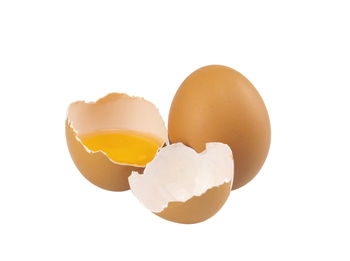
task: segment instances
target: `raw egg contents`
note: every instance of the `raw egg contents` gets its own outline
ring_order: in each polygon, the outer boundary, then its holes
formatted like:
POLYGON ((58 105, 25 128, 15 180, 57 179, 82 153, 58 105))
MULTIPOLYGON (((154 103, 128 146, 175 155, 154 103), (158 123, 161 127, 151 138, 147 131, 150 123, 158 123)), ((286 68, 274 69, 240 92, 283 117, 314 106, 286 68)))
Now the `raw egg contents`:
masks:
POLYGON ((115 162, 140 166, 144 166, 153 159, 158 149, 164 143, 151 135, 129 130, 105 130, 84 135, 80 137, 83 144, 91 151, 102 151, 107 154, 108 157, 115 162))
POLYGON ((72 158, 77 168, 86 179, 97 186, 101 188, 113 191, 124 191, 130 189, 128 179, 132 171, 143 172, 146 163, 152 159, 158 148, 163 146, 168 140, 167 130, 164 122, 156 106, 150 102, 140 97, 131 97, 125 94, 117 93, 111 93, 93 102, 78 101, 71 104, 68 109, 66 123, 66 136, 68 148, 72 158), (152 148, 150 153, 141 150, 144 146, 152 148), (140 160, 139 157, 143 154, 149 155, 148 159, 140 160), (136 149, 132 152, 129 150, 136 145, 136 149), (121 134, 128 136, 123 138, 121 134), (114 152, 120 154, 114 156, 114 152), (149 146, 141 145, 146 143, 149 146), (120 152, 115 152, 116 148, 120 152))

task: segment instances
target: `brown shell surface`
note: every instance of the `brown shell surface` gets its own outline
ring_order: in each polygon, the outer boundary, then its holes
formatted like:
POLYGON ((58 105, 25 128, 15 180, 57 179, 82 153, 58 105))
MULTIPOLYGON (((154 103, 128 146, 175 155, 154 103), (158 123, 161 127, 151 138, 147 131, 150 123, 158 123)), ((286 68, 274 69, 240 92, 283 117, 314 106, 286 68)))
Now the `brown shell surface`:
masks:
POLYGON ((76 135, 73 129, 69 125, 67 120, 66 122, 66 137, 69 150, 72 158, 75 164, 83 176, 91 182, 101 188, 113 191, 121 191, 128 190, 129 188, 128 178, 132 171, 137 171, 142 174, 144 168, 125 165, 121 165, 111 162, 102 152, 89 153, 80 142, 76 139, 76 135))
POLYGON ((187 224, 191 224, 201 222, 211 217, 217 213, 226 201, 230 193, 231 189, 232 181, 221 184, 222 185, 208 189, 205 193, 199 196, 195 196, 188 200, 184 202, 170 202, 166 208, 161 212, 155 214, 167 220, 179 223, 187 224))
POLYGON ((199 69, 187 77, 178 90, 173 100, 169 114, 168 127, 168 131, 170 143, 181 142, 193 148, 198 152, 204 151, 206 142, 221 142, 229 145, 233 153, 234 163, 234 173, 235 177, 232 189, 238 188, 246 184, 255 177, 262 166, 268 154, 271 139, 270 122, 267 110, 261 97, 252 84, 240 73, 228 67, 217 65, 211 65, 199 69))
POLYGON ((162 145, 166 143, 167 137, 167 131, 163 120, 157 108, 151 103, 139 97, 131 97, 125 94, 117 93, 111 93, 93 103, 88 103, 80 101, 71 104, 68 109, 66 124, 66 137, 69 150, 72 158, 79 171, 92 183, 104 189, 115 191, 123 191, 129 189, 128 178, 133 170, 143 174, 144 166, 132 166, 111 161, 106 154, 99 152, 92 152, 87 150, 77 137, 84 134, 100 130, 117 129, 122 129, 138 131, 144 133, 150 134, 158 138, 162 145))

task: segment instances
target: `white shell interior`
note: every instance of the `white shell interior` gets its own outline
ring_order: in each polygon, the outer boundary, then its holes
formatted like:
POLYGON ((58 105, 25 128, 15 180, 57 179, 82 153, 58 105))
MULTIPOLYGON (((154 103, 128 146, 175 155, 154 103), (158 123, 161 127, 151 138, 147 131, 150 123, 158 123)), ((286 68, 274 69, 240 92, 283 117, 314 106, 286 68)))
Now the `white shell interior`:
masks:
POLYGON ((86 134, 100 130, 119 129, 123 129, 132 130, 154 135, 155 136, 166 142, 167 138, 167 131, 163 120, 157 108, 150 102, 138 97, 131 97, 125 94, 112 93, 95 102, 87 103, 83 101, 73 103, 69 106, 67 114, 68 122, 78 135, 86 134))
POLYGON ((131 190, 142 204, 153 212, 160 212, 167 207, 169 202, 179 201, 184 202, 195 196, 199 196, 206 192, 210 188, 221 185, 228 182, 233 182, 234 165, 231 148, 227 145, 222 143, 207 143, 204 151, 200 153, 181 143, 176 143, 160 149, 154 159, 146 165, 145 172, 141 175, 137 172, 133 171, 129 178, 129 182, 131 190))

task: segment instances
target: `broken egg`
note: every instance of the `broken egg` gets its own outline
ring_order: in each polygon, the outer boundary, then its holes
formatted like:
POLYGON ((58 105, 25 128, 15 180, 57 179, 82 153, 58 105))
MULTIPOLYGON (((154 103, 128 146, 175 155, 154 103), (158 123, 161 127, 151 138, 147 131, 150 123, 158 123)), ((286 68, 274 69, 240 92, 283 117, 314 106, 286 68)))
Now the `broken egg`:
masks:
POLYGON ((263 165, 269 150, 271 134, 269 116, 263 100, 252 84, 240 73, 228 67, 217 65, 212 65, 200 68, 187 77, 178 90, 171 105, 168 123, 169 135, 159 112, 153 104, 139 97, 131 97, 125 94, 112 93, 94 102, 77 101, 71 104, 68 109, 66 123, 66 135, 68 147, 73 161, 84 177, 94 184, 104 189, 115 191, 122 191, 130 188, 135 197, 150 211, 161 218, 178 223, 191 224, 201 222, 215 215, 222 207, 228 198, 232 190, 243 186, 253 179, 263 165))
POLYGON ((160 149, 153 160, 147 164, 143 174, 133 171, 129 178, 129 182, 131 190, 138 200, 148 209, 160 217, 175 222, 189 224, 203 221, 211 217, 222 207, 229 195, 231 190, 233 180, 234 166, 231 149, 228 145, 220 143, 207 143, 205 150, 199 153, 187 146, 181 143, 176 143, 160 149))
POLYGON ((115 191, 121 191, 129 189, 128 178, 132 171, 142 172, 146 164, 153 159, 158 149, 166 143, 167 139, 167 131, 165 125, 157 108, 151 103, 139 97, 131 97, 125 94, 112 93, 94 102, 87 103, 83 101, 79 101, 71 104, 68 109, 66 123, 66 137, 69 150, 72 158, 79 171, 92 183, 104 189, 115 191))
POLYGON ((181 142, 193 148, 198 152, 204 150, 206 142, 221 142, 229 145, 233 153, 235 162, 235 179, 233 185, 233 189, 243 186, 254 178, 263 165, 267 156, 269 150, 271 135, 269 115, 265 106, 264 102, 258 92, 248 79, 237 71, 225 66, 215 65, 203 67, 195 71, 186 78, 179 88, 173 100, 169 114, 168 126, 169 138, 170 143, 174 143, 181 142))

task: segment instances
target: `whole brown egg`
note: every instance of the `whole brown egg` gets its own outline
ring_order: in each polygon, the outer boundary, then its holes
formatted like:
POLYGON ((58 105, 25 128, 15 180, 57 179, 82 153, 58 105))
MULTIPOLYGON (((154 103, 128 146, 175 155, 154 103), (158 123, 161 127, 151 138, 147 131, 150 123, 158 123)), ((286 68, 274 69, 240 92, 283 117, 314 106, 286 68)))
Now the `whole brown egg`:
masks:
POLYGON ((170 143, 181 142, 199 152, 204 151, 206 142, 221 142, 229 145, 233 153, 234 163, 234 180, 232 189, 238 188, 246 184, 253 179, 261 168, 267 156, 269 150, 271 135, 270 122, 267 110, 261 97, 250 81, 237 71, 225 66, 211 65, 200 68, 187 77, 178 89, 171 106, 168 123, 168 131, 170 143))

